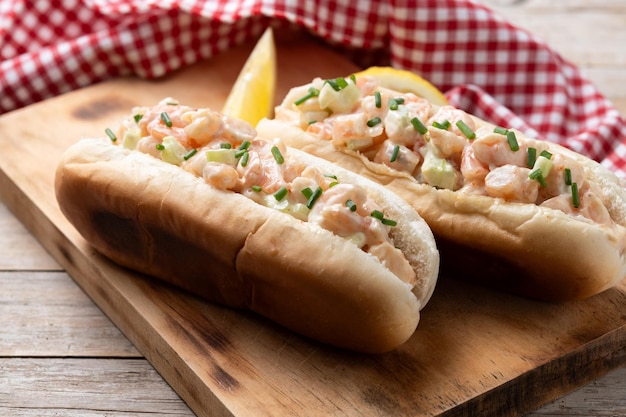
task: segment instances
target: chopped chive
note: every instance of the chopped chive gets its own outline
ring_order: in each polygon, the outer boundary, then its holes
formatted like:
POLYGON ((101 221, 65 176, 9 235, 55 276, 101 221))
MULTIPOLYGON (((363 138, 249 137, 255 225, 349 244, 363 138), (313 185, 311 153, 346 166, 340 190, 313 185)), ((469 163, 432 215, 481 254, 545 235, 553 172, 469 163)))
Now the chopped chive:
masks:
POLYGON ((163 151, 165 148, 166 147, 162 144, 156 144, 156 146, 155 146, 157 150, 163 151))
POLYGON ((313 87, 309 87, 308 94, 293 102, 296 106, 300 105, 307 101, 308 99, 319 96, 319 90, 313 87))
POLYGON ((274 158, 279 165, 284 163, 284 158, 280 150, 277 146, 273 146, 271 149, 271 152, 274 158))
POLYGON ((345 204, 349 209, 351 212, 355 212, 357 210, 357 206, 352 200, 348 199, 345 204))
POLYGON ((179 103, 177 102, 169 101, 165 103, 167 104, 165 105, 178 106, 179 103))
POLYGON ((386 218, 384 218, 380 221, 385 225, 390 226, 396 226, 397 224, 398 223, 394 220, 386 218))
POLYGON ((307 208, 311 209, 317 200, 321 195, 323 191, 321 187, 317 187, 315 191, 308 199, 306 204, 307 208))
POLYGON ((116 142, 117 140, 117 138, 113 131, 109 128, 107 128, 106 127, 105 132, 109 138, 112 142, 116 142))
POLYGON ((280 189, 273 194, 274 198, 278 201, 280 201, 284 199, 287 195, 288 193, 288 189, 284 186, 283 185, 280 189))
POLYGON ((255 192, 260 192, 262 191, 262 187, 258 185, 254 185, 250 188, 255 192))
POLYGON ((569 186, 570 185, 572 185, 571 171, 569 168, 565 168, 564 173, 565 184, 569 186))
POLYGON ((241 160, 240 162, 242 167, 246 167, 248 163, 249 159, 249 152, 245 151, 241 158, 241 160))
POLYGON ((527 166, 528 168, 532 168, 534 166, 536 159, 536 148, 530 147, 527 150, 527 166))
POLYGON ((223 142, 225 143, 221 143, 220 146, 221 149, 231 149, 232 147, 231 143, 227 142, 223 142))
POLYGON ((396 226, 397 222, 393 220, 384 217, 384 215, 381 211, 377 210, 373 210, 370 215, 375 218, 379 220, 384 224, 390 226, 396 226))
POLYGON ((367 126, 370 127, 376 126, 377 124, 381 123, 382 119, 381 121, 380 117, 375 117, 367 121, 367 126))
POLYGON ((508 129, 501 127, 498 126, 494 128, 493 132, 496 133, 507 136, 508 130, 508 129))
POLYGON ((197 153, 197 149, 193 148, 195 149, 191 149, 188 153, 184 155, 183 159, 186 160, 190 159, 192 157, 197 153))
POLYGON ((399 153, 399 149, 400 151, 399 145, 395 145, 392 152, 390 159, 390 162, 394 162, 397 160, 399 153))
POLYGON ((519 150, 519 145, 517 141, 516 136, 514 131, 508 131, 506 135, 508 144, 509 144, 511 150, 515 152, 519 150))
POLYGON ((334 179, 336 181, 331 182, 328 186, 330 188, 338 184, 339 184, 337 176, 332 174, 324 174, 325 177, 334 179))
POLYGON ((356 84, 356 76, 355 74, 351 74, 350 77, 351 81, 356 84))
POLYGON ((168 127, 172 127, 173 124, 167 112, 162 112, 160 115, 160 117, 164 124, 168 127))
POLYGON ((335 91, 340 91, 348 86, 348 83, 345 78, 341 77, 338 78, 325 80, 325 82, 329 84, 335 91))
POLYGON ((135 114, 133 117, 135 122, 137 123, 142 119, 143 115, 144 114, 135 114))
POLYGON ((379 220, 381 220, 384 218, 384 214, 380 211, 379 210, 375 210, 370 213, 371 217, 373 217, 379 220))
POLYGON ((375 91, 374 94, 375 104, 376 108, 380 108, 382 107, 382 103, 381 94, 379 91, 375 91))
POLYGON ((248 150, 246 149, 238 149, 239 150, 236 150, 234 155, 235 157, 236 158, 240 158, 244 156, 242 155, 248 154, 248 150))
POLYGON ((427 133, 428 130, 424 124, 416 117, 411 118, 411 123, 416 131, 419 131, 417 132, 423 135, 423 134, 427 133))
POLYGON ((313 195, 313 191, 308 187, 307 187, 303 189, 302 188, 301 193, 308 199, 313 195))
POLYGON ((325 81, 328 84, 336 91, 340 91, 340 88, 338 84, 335 80, 329 79, 325 81))
POLYGON ((538 168, 534 170, 529 174, 529 178, 535 180, 533 179, 537 179, 537 177, 542 175, 541 169, 539 168, 538 168))
POLYGON ((457 128, 462 132, 464 136, 470 140, 475 139, 476 135, 474 131, 462 120, 458 120, 456 123, 457 128))
POLYGON ((447 120, 445 120, 441 122, 434 121, 432 125, 437 128, 444 130, 448 130, 448 129, 451 125, 451 123, 447 120))
POLYGON ((244 150, 248 149, 251 144, 251 142, 247 140, 244 140, 240 145, 238 148, 238 150, 244 150))
POLYGON ((397 110, 399 105, 402 104, 404 104, 404 100, 405 101, 403 97, 395 97, 397 98, 392 98, 388 100, 390 110, 397 110))
POLYGON ((540 153, 540 156, 542 156, 548 159, 551 159, 552 155, 551 153, 545 150, 540 153))
POLYGON ((542 172, 540 168, 537 168, 529 174, 529 178, 538 181, 543 188, 547 185, 543 176, 542 172))
POLYGON ((580 199, 578 190, 578 186, 576 182, 575 182, 571 184, 572 196, 572 203, 575 208, 579 208, 580 206, 580 199))

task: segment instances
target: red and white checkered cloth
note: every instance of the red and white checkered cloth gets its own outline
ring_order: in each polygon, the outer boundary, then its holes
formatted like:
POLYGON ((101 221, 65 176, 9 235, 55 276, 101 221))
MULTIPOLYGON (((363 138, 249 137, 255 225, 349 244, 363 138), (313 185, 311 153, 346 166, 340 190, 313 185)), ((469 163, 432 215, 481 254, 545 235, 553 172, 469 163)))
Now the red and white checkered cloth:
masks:
POLYGON ((446 94, 450 103, 499 125, 517 128, 532 136, 560 143, 601 162, 622 177, 626 176, 626 123, 619 113, 578 70, 539 39, 505 20, 480 3, 471 0, 367 0, 352 2, 333 0, 10 0, 0 0, 0 112, 5 112, 112 77, 129 74, 150 78, 160 76, 176 69, 213 56, 234 45, 257 38, 267 25, 279 22, 298 25, 345 52, 361 65, 390 65, 415 71, 431 81, 446 94))

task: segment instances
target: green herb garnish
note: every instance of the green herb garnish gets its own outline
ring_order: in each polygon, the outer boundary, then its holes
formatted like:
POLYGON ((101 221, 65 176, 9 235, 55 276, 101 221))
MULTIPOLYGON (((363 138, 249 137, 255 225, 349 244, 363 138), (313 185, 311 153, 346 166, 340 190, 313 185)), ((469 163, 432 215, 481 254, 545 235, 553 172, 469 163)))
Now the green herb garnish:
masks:
POLYGON ((284 162, 284 158, 280 150, 277 146, 273 146, 271 149, 271 152, 274 158, 279 165, 283 164, 284 162))
POLYGON ((379 118, 381 117, 375 117, 367 121, 367 126, 370 127, 376 126, 376 125, 381 123, 383 121, 379 118))
POLYGON ((462 120, 458 120, 456 123, 457 128, 462 132, 464 136, 470 140, 471 140, 475 139, 476 135, 474 131, 462 120))
POLYGON ((423 135, 428 132, 428 130, 426 126, 421 122, 419 118, 415 117, 411 118, 411 123, 416 131, 421 134, 423 135))
POLYGON ((280 201, 284 199, 287 195, 288 193, 288 189, 284 186, 283 185, 280 189, 273 194, 274 198, 278 201, 280 201))
POLYGON ((168 127, 172 127, 173 125, 173 124, 167 112, 162 112, 160 115, 160 117, 163 123, 168 127))
POLYGON ((117 140, 117 138, 113 131, 109 128, 106 128, 105 131, 106 134, 112 142, 116 142, 117 140))

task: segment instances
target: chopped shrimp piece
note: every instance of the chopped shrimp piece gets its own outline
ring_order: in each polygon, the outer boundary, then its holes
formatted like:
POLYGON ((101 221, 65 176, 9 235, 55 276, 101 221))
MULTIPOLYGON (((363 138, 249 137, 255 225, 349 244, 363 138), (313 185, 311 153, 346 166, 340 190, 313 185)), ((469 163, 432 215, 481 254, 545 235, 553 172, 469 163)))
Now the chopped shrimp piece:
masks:
POLYGON ((203 176, 203 171, 205 166, 207 162, 206 152, 201 151, 198 152, 188 160, 183 162, 182 167, 187 171, 199 177, 203 176))
POLYGON ((610 214, 599 196, 599 194, 590 188, 585 189, 587 190, 582 190, 580 197, 580 205, 579 209, 582 215, 598 223, 603 224, 610 224, 612 221, 610 214))
POLYGON ((233 145, 248 141, 252 142, 257 136, 255 128, 247 122, 226 116, 222 116, 221 129, 216 133, 215 137, 226 139, 233 145))
POLYGON ((537 181, 531 180, 528 176, 531 171, 527 168, 519 167, 512 165, 505 165, 494 169, 485 176, 485 188, 488 195, 495 198, 502 198, 508 201, 527 203, 533 203, 536 201, 540 185, 537 181))
POLYGON ((446 120, 450 123, 450 131, 460 136, 465 137, 461 131, 457 126, 457 122, 462 121, 471 129, 475 131, 475 125, 474 121, 469 114, 462 110, 449 106, 441 106, 435 113, 428 122, 428 125, 432 125, 435 121, 441 123, 446 120))
POLYGON ((206 145, 214 139, 216 134, 222 127, 222 117, 219 113, 206 109, 202 109, 184 113, 181 118, 186 124, 184 128, 184 131, 188 138, 188 143, 190 147, 197 148, 206 145))
POLYGON ((461 161, 460 170, 466 182, 483 181, 485 177, 489 172, 489 168, 476 159, 474 152, 474 148, 468 145, 463 149, 462 154, 461 161))
POLYGON ((158 139, 151 136, 145 136, 138 141, 136 149, 139 151, 160 159, 160 152, 156 146, 161 143, 161 139, 158 139))
POLYGON ((242 185, 245 187, 259 186, 267 193, 274 193, 286 184, 282 172, 282 166, 277 164, 271 151, 274 144, 263 140, 254 140, 247 151, 249 155, 247 164, 244 168, 242 164, 238 164, 237 169, 240 173, 242 178, 242 185))
POLYGON ((584 169, 579 163, 572 159, 567 158, 560 154, 553 154, 551 160, 553 163, 549 174, 544 179, 546 185, 540 189, 539 198, 542 201, 561 194, 570 194, 570 185, 567 184, 565 180, 565 170, 569 168, 570 174, 571 182, 577 182, 579 189, 582 189, 584 185, 584 169))
POLYGON ((354 234, 358 232, 366 232, 368 236, 366 244, 371 245, 385 241, 386 232, 381 222, 370 216, 369 208, 363 207, 368 198, 366 192, 362 187, 357 187, 351 184, 341 183, 330 188, 322 194, 320 198, 313 207, 309 216, 309 221, 319 224, 338 235, 346 237, 354 234), (353 212, 346 205, 346 200, 351 200, 355 203, 358 210, 353 212))
POLYGON ((383 243, 370 247, 368 253, 378 258, 387 268, 404 282, 414 285, 416 281, 416 276, 415 272, 406 258, 399 249, 396 248, 388 242, 383 242, 383 243))
POLYGON ((433 126, 427 126, 430 134, 430 139, 433 145, 435 145, 442 157, 447 158, 460 157, 463 150, 468 142, 466 138, 451 131, 447 131, 433 126))
POLYGON ((373 138, 383 133, 383 124, 379 123, 371 127, 367 125, 367 116, 363 113, 353 113, 355 114, 340 115, 333 117, 332 130, 332 143, 339 148, 346 148, 359 150, 370 147, 374 142, 373 138))
POLYGON ((405 172, 412 174, 421 161, 421 155, 416 153, 402 145, 397 145, 386 139, 380 147, 373 160, 375 162, 384 164, 398 171, 405 172))
POLYGON ((542 202, 540 206, 562 211, 566 214, 573 215, 581 215, 597 223, 604 224, 610 224, 612 220, 608 211, 598 196, 590 190, 586 190, 581 193, 579 198, 580 204, 578 208, 573 207, 573 199, 571 193, 557 195, 542 202))
POLYGON ((222 190, 233 190, 237 188, 239 181, 239 176, 235 168, 225 164, 214 162, 208 162, 204 167, 202 175, 204 179, 209 185, 222 190))
POLYGON ((485 165, 491 167, 498 167, 509 164, 515 165, 519 167, 525 167, 527 160, 527 148, 524 144, 519 144, 520 148, 516 151, 512 150, 507 140, 506 136, 496 133, 488 133, 484 135, 477 135, 477 138, 471 142, 474 150, 474 154, 476 159, 485 165))
POLYGON ((372 95, 379 87, 380 82, 376 77, 372 76, 363 76, 356 79, 357 86, 361 91, 363 96, 372 95))

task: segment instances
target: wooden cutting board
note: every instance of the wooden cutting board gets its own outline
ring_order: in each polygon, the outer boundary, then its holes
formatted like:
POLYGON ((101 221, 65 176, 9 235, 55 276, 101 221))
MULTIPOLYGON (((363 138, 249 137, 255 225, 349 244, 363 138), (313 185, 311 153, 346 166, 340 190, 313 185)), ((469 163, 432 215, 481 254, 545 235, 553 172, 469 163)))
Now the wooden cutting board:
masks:
MULTIPOLYGON (((626 362, 626 283, 586 301, 557 304, 535 302, 473 286, 455 277, 441 277, 431 302, 424 308, 419 328, 407 343, 391 353, 371 356, 336 350, 297 336, 253 314, 212 305, 140 275, 121 269, 93 251, 59 212, 54 195, 53 179, 56 163, 62 151, 80 137, 101 135, 134 105, 151 104, 169 95, 188 105, 220 108, 251 47, 245 46, 153 82, 124 77, 53 98, 0 117, 2 148, 0 155, 0 197, 95 302, 128 337, 198 415, 259 416, 389 416, 418 415, 429 416, 517 416, 532 410, 626 362)), ((347 75, 355 68, 340 56, 304 38, 279 42, 279 98, 292 86, 306 82, 316 76, 326 77, 347 75)))

